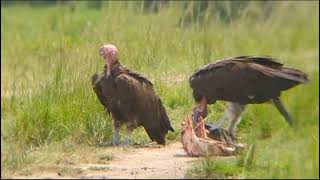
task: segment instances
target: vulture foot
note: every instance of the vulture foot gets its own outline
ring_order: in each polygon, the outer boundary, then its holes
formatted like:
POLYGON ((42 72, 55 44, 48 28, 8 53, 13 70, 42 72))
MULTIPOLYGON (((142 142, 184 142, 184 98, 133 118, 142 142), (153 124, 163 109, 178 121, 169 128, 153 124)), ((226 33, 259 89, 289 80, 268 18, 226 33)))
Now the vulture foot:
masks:
POLYGON ((122 143, 124 144, 119 144, 120 147, 129 147, 130 146, 130 142, 129 144, 126 143, 122 143))
POLYGON ((134 145, 134 143, 133 143, 128 139, 129 140, 126 139, 124 143, 123 142, 122 146, 127 146, 134 145))
POLYGON ((124 146, 134 145, 135 144, 131 141, 134 141, 131 139, 132 129, 127 129, 127 134, 125 138, 124 146))
POLYGON ((114 128, 113 133, 113 145, 119 145, 119 129, 118 125, 114 123, 114 125, 113 130, 114 128))
POLYGON ((154 148, 160 148, 165 146, 161 145, 160 145, 155 142, 152 142, 147 144, 146 143, 145 147, 154 148))
POLYGON ((115 145, 119 145, 119 136, 116 134, 114 134, 112 144, 115 145))
POLYGON ((113 141, 107 141, 109 142, 104 142, 100 144, 98 145, 102 147, 114 146, 115 145, 113 141))
POLYGON ((120 144, 118 141, 112 141, 112 145, 117 146, 120 144))

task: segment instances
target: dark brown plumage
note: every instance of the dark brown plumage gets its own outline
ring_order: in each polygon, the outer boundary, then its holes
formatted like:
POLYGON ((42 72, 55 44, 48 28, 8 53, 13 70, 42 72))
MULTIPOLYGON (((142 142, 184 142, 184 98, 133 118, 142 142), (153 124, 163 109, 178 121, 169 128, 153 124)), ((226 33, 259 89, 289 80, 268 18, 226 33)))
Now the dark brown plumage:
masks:
POLYGON ((276 97, 280 96, 281 92, 301 83, 307 82, 307 75, 300 71, 295 69, 284 67, 282 63, 277 62, 270 58, 266 57, 240 56, 238 57, 233 57, 210 64, 205 66, 193 74, 190 78, 190 85, 193 90, 193 94, 196 101, 199 102, 202 96, 205 96, 209 104, 213 103, 217 100, 223 100, 233 102, 237 102, 241 104, 249 104, 262 103, 276 97))
POLYGON ((111 72, 110 76, 106 76, 106 67, 102 76, 95 74, 92 78, 92 82, 94 90, 100 102, 112 116, 115 122, 113 122, 119 124, 124 123, 129 124, 131 129, 133 129, 139 126, 143 126, 151 140, 163 145, 165 144, 165 136, 169 130, 173 132, 174 130, 171 126, 164 106, 163 105, 161 100, 155 92, 153 88, 153 84, 147 79, 141 75, 128 69, 118 62, 112 66, 111 72))
POLYGON ((230 130, 232 135, 236 121, 240 121, 240 116, 246 104, 257 104, 266 102, 272 100, 276 107, 289 123, 292 124, 291 118, 279 99, 281 92, 291 88, 297 85, 308 81, 307 75, 297 69, 289 68, 269 57, 245 56, 238 56, 225 59, 206 65, 194 73, 189 80, 190 85, 193 90, 193 94, 195 101, 200 104, 198 109, 194 109, 195 117, 194 121, 197 121, 198 116, 206 117, 206 105, 215 103, 217 100, 221 100, 230 102, 229 110, 226 113, 224 119, 232 119, 230 130))

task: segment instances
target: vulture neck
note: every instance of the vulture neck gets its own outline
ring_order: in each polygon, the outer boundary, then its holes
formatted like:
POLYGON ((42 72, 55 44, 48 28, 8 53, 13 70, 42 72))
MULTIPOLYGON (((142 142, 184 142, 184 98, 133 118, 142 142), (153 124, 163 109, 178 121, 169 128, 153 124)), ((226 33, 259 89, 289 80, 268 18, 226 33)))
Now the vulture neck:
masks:
POLYGON ((119 67, 120 65, 121 67, 121 64, 118 60, 115 62, 110 66, 109 67, 106 63, 104 67, 104 71, 106 75, 106 77, 107 77, 112 74, 113 74, 113 71, 119 67))

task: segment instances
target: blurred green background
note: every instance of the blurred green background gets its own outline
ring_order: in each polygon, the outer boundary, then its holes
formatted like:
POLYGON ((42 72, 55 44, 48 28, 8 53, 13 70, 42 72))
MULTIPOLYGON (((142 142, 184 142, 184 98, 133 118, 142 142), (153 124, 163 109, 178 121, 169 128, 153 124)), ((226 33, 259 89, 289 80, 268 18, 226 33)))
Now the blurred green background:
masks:
MULTIPOLYGON (((195 104, 188 83, 189 76, 198 68, 206 64, 226 57, 240 55, 269 55, 277 58, 287 66, 299 69, 307 73, 310 80, 308 84, 298 86, 283 93, 281 98, 289 111, 297 121, 297 127, 291 130, 276 109, 271 104, 249 105, 239 126, 238 135, 243 143, 255 144, 253 151, 246 151, 233 160, 209 158, 198 163, 187 173, 188 177, 217 178, 231 177, 258 178, 319 178, 319 25, 319 1, 290 2, 284 1, 81 1, 1 1, 1 177, 10 177, 14 174, 26 172, 25 167, 29 167, 28 173, 39 170, 39 166, 46 162, 55 162, 59 156, 53 158, 52 153, 60 154, 80 146, 96 147, 110 140, 112 135, 111 118, 104 112, 91 87, 91 76, 96 72, 102 71, 103 61, 99 56, 98 49, 104 43, 114 43, 118 48, 121 62, 131 69, 141 72, 154 82, 156 90, 163 101, 176 132, 167 136, 169 142, 177 142, 180 137, 180 125, 185 116, 189 114, 195 104), (34 150, 45 146, 51 150, 43 151, 41 156, 34 156, 34 150), (253 157, 248 160, 248 153, 253 157)), ((218 102, 210 107, 208 121, 215 121, 222 116, 224 109, 224 102, 218 102)), ((134 141, 144 143, 149 141, 143 128, 134 131, 134 141)))

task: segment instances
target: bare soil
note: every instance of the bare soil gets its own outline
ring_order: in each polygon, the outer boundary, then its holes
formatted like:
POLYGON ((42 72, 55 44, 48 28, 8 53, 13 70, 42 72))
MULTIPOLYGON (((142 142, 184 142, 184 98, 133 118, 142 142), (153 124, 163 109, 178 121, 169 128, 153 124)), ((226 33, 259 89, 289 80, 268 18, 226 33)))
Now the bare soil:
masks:
POLYGON ((128 148, 116 146, 110 146, 105 148, 105 152, 113 155, 107 163, 91 164, 64 164, 59 167, 60 171, 52 170, 46 170, 26 176, 17 176, 12 178, 47 178, 60 178, 58 179, 67 178, 99 178, 103 179, 114 178, 128 178, 132 179, 139 178, 152 178, 150 179, 159 178, 185 178, 185 174, 188 168, 192 166, 193 162, 199 158, 188 157, 182 148, 182 144, 180 142, 176 142, 163 147, 143 147, 139 148, 133 147, 128 148), (60 169, 66 169, 63 171, 60 169))

